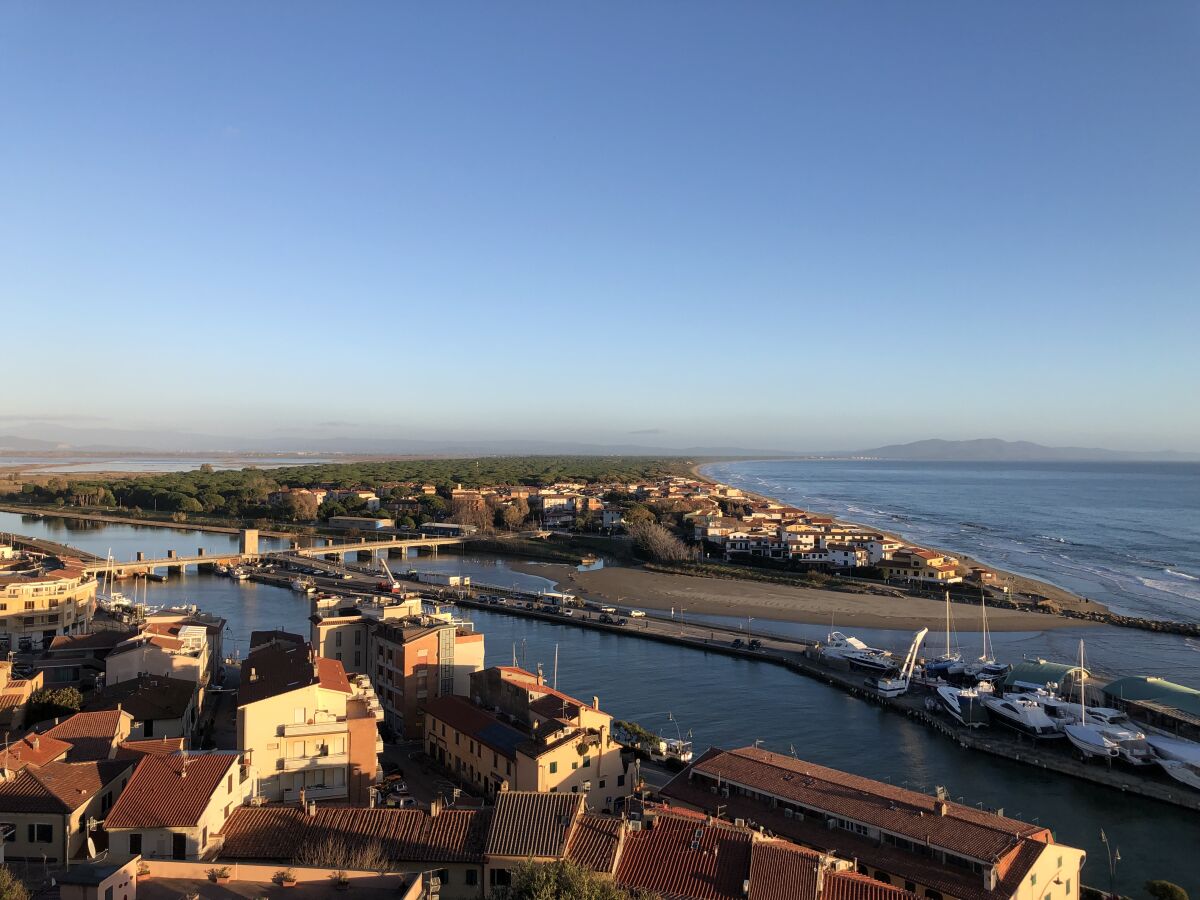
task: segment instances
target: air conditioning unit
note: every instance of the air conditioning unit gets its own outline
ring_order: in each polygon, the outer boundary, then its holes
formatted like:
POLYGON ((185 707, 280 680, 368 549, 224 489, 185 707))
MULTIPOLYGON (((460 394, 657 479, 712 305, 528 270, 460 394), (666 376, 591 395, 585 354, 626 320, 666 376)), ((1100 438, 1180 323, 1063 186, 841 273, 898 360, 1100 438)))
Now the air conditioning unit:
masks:
POLYGON ((642 831, 643 827, 642 821, 636 819, 632 819, 627 822, 628 831, 634 832, 638 832, 642 831))
POLYGON ((794 816, 794 811, 789 808, 785 808, 783 812, 784 817, 791 820, 794 816))
POLYGON ((735 827, 745 827, 745 820, 742 818, 735 818, 734 823, 735 827))
POLYGON ((700 841, 693 840, 690 844, 690 849, 697 852, 700 848, 700 841))

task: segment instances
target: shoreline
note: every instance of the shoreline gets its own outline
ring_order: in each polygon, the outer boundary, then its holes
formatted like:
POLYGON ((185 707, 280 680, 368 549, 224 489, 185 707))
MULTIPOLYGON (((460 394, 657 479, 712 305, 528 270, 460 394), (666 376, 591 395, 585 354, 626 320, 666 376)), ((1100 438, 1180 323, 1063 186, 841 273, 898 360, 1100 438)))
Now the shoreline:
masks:
MULTIPOLYGON (((555 583, 556 590, 574 593, 587 599, 617 606, 665 610, 674 609, 702 615, 716 615, 824 626, 851 627, 906 631, 935 626, 943 620, 945 609, 944 601, 909 596, 789 586, 757 582, 654 572, 636 567, 610 566, 583 572, 567 564, 521 561, 508 564, 514 571, 546 578, 555 583)), ((1087 627, 1100 623, 1017 610, 989 608, 988 629, 994 632, 1040 632, 1053 629, 1087 627)), ((962 606, 957 604, 956 629, 959 633, 977 633, 981 627, 978 614, 962 616, 962 606)))
MULTIPOLYGON (((982 567, 994 572, 997 577, 997 582, 1011 585, 1013 593, 1046 598, 1063 608, 1090 614, 1107 615, 1112 614, 1108 607, 1102 603, 1085 598, 1069 590, 1032 576, 999 568, 953 550, 939 547, 929 548, 953 557, 966 567, 982 567)), ((747 497, 773 503, 792 505, 784 500, 722 483, 701 471, 701 467, 728 462, 752 462, 757 460, 712 460, 693 465, 689 470, 697 479, 716 486, 734 487, 747 497)), ((822 515, 826 515, 842 523, 873 531, 913 546, 922 546, 899 533, 852 521, 830 513, 815 511, 822 515)))

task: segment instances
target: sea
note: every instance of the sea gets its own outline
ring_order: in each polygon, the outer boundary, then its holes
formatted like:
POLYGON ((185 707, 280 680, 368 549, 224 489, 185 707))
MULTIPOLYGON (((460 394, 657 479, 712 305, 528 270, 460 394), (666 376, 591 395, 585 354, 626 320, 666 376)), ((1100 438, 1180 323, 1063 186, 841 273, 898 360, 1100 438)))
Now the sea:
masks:
MULTIPOLYGON (((517 663, 533 670, 540 665, 559 688, 582 698, 598 696, 603 709, 668 736, 691 736, 697 748, 745 746, 759 740, 765 748, 925 792, 944 785, 953 800, 992 809, 1051 828, 1059 840, 1086 849, 1085 883, 1107 888, 1108 870, 1100 828, 1121 851, 1115 886, 1125 896, 1144 897, 1143 885, 1150 878, 1165 878, 1200 894, 1200 868, 1194 864, 1195 847, 1200 846, 1200 814, 964 749, 909 720, 860 701, 828 685, 770 664, 481 610, 462 611, 484 635, 487 665, 517 663)), ((251 581, 239 582, 192 570, 147 587, 151 605, 191 603, 227 619, 225 650, 245 654, 252 629, 278 628, 308 634, 308 599, 287 589, 251 581)), ((205 547, 210 554, 236 547, 237 535, 188 529, 99 523, 0 512, 0 530, 69 543, 97 554, 129 560, 138 549, 153 557, 205 547)), ((1106 627, 1081 628, 1104 666, 1157 665, 1186 683, 1193 672, 1200 687, 1200 671, 1187 668, 1186 660, 1200 654, 1187 649, 1181 638, 1106 627)), ((444 553, 413 558, 394 566, 471 575, 475 582, 536 589, 553 587, 551 581, 512 569, 505 558, 444 553)), ((997 635, 997 654, 1010 658, 1023 651, 1067 659, 1079 637, 1074 628, 1033 633, 997 635)), ((907 646, 909 633, 855 631, 870 642, 897 648, 907 646)), ((820 628, 756 620, 754 626, 819 636, 820 628)))
POLYGON ((818 512, 831 513, 945 551, 960 552, 995 567, 1034 577, 1106 604, 1114 612, 1141 617, 1190 622, 1200 622, 1200 463, 1038 463, 904 462, 877 460, 784 460, 718 463, 704 467, 703 473, 716 480, 818 512))

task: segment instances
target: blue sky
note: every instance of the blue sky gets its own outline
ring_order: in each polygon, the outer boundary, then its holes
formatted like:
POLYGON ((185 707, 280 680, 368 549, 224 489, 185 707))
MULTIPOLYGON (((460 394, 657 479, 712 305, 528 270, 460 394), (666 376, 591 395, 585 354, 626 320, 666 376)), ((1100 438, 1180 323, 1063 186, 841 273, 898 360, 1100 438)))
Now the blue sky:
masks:
POLYGON ((9 3, 0 8, 0 268, 6 383, 0 434, 28 415, 116 428, 183 428, 212 434, 536 438, 624 443, 835 449, 930 437, 997 437, 1130 448, 1200 450, 1196 334, 1200 319, 1200 12, 1193 2, 972 3, 256 4, 9 3))

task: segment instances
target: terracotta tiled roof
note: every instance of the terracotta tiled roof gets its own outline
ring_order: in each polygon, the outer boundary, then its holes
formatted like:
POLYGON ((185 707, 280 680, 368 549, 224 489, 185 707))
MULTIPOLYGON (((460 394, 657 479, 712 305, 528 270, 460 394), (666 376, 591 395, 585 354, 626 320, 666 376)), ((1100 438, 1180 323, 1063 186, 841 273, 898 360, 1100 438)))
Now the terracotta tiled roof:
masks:
POLYGON ((117 738, 123 732, 127 734, 132 717, 129 713, 114 709, 102 711, 77 713, 43 734, 67 742, 73 746, 66 756, 68 761, 103 759, 110 756, 117 738))
POLYGON ((1019 838, 1048 833, 1046 829, 951 802, 941 802, 930 796, 775 753, 750 747, 704 755, 691 769, 712 779, 720 779, 808 807, 875 827, 972 858, 989 862, 998 860, 1019 843, 1019 838))
POLYGON ((498 794, 485 852, 489 857, 558 858, 564 855, 573 826, 583 810, 585 798, 583 794, 520 792, 509 792, 498 794))
POLYGON ((438 721, 461 733, 471 737, 508 759, 515 759, 516 749, 529 741, 529 734, 499 719, 489 711, 474 704, 461 696, 443 696, 426 701, 424 712, 438 721))
POLYGON ((684 897, 696 900, 741 900, 743 884, 750 871, 751 836, 748 831, 719 824, 709 825, 694 820, 664 814, 657 817, 650 828, 626 834, 615 878, 621 886, 651 891, 667 897, 684 897))
POLYGON ((184 749, 185 739, 181 737, 165 738, 125 741, 118 746, 115 759, 137 759, 146 755, 167 756, 184 749))
POLYGON ((616 862, 623 832, 623 820, 614 817, 585 814, 578 821, 571 834, 566 854, 568 859, 597 872, 612 873, 616 862))
POLYGON ((222 832, 224 840, 222 857, 233 859, 292 860, 302 846, 314 846, 331 837, 360 844, 377 843, 394 862, 481 862, 490 810, 443 809, 436 817, 421 810, 320 808, 312 818, 296 806, 255 808, 243 807, 233 811, 222 832))
MULTIPOLYGON (((765 802, 745 797, 732 792, 728 798, 710 793, 705 782, 689 783, 685 771, 663 789, 663 794, 674 800, 714 813, 719 805, 725 818, 739 818, 795 842, 846 860, 859 860, 949 896, 970 900, 1006 900, 1015 893, 1023 879, 1046 846, 1042 841, 1048 837, 1048 832, 1017 839, 1011 851, 999 861, 1000 881, 994 890, 986 890, 981 877, 964 868, 943 865, 928 857, 906 851, 842 829, 828 829, 822 817, 814 816, 789 818, 765 802)), ((701 757, 698 763, 723 753, 719 750, 709 750, 701 757)))
POLYGON ((0 754, 0 765, 11 771, 18 771, 29 765, 40 766, 64 756, 72 748, 70 743, 45 735, 30 734, 9 744, 6 750, 0 754))
POLYGON ((747 900, 815 900, 817 889, 817 873, 821 860, 820 854, 783 841, 764 841, 755 843, 752 848, 749 874, 750 888, 747 900))
POLYGON ((838 872, 825 874, 821 900, 918 900, 918 896, 900 888, 885 884, 875 879, 852 872, 838 872))
POLYGON ((110 650, 118 644, 126 640, 136 636, 136 632, 128 632, 113 630, 103 630, 95 632, 73 635, 60 635, 53 638, 49 649, 51 653, 62 651, 75 650, 105 651, 110 650))
POLYGON ((28 766, 12 780, 0 783, 0 813, 16 812, 61 814, 75 810, 87 803, 108 784, 130 769, 132 764, 124 760, 99 760, 79 763, 51 762, 41 766, 28 766))
POLYGON ((316 657, 315 665, 309 645, 285 645, 275 644, 263 647, 250 654, 241 667, 242 674, 238 694, 238 705, 244 705, 318 683, 323 687, 349 693, 351 688, 343 666, 339 661, 316 657))
POLYGON ((226 776, 239 765, 240 755, 236 753, 206 753, 173 756, 145 755, 138 764, 133 776, 105 820, 105 828, 153 828, 190 827, 198 825, 207 806, 218 791, 224 795, 226 776))

